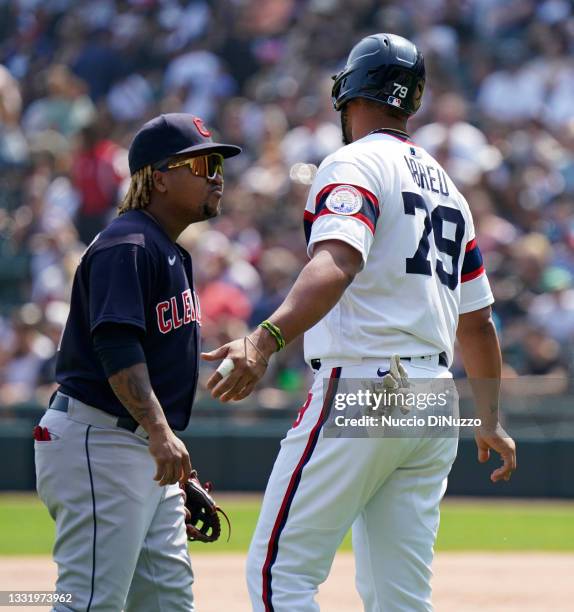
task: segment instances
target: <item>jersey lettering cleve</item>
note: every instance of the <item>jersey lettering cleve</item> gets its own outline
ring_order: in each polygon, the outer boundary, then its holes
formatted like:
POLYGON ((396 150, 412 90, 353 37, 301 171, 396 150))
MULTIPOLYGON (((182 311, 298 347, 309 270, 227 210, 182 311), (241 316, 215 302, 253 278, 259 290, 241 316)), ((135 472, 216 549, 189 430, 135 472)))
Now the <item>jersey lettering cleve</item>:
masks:
POLYGON ((152 387, 162 406, 171 428, 182 430, 188 423, 197 384, 201 317, 199 302, 194 289, 191 257, 182 247, 173 243, 158 223, 142 211, 134 210, 117 217, 92 243, 85 252, 74 279, 71 300, 72 306, 62 339, 56 366, 56 378, 63 393, 117 416, 130 416, 111 388, 92 344, 92 334, 100 324, 113 323, 133 326, 141 331, 141 340, 152 387))
POLYGON ((480 309, 494 302, 477 243, 471 213, 467 202, 441 167, 428 153, 394 130, 380 130, 336 151, 322 162, 310 191, 304 217, 308 254, 312 256, 314 245, 325 240, 341 240, 356 248, 363 257, 363 268, 333 310, 305 334, 305 357, 308 362, 314 358, 350 360, 386 357, 396 353, 404 357, 446 352, 450 365, 459 314, 480 309))

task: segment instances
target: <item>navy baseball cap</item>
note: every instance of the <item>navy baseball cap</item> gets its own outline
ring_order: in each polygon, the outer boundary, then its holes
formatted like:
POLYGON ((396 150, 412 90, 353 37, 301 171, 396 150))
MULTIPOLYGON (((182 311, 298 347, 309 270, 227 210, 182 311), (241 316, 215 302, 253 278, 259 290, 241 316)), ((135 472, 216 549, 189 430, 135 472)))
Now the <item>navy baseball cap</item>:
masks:
POLYGON ((158 116, 145 123, 135 136, 131 144, 128 155, 130 174, 134 175, 137 171, 148 165, 152 165, 176 155, 187 153, 193 153, 199 155, 211 153, 219 153, 225 158, 232 157, 241 153, 241 148, 234 145, 212 142, 211 133, 200 118, 186 113, 170 113, 158 116))

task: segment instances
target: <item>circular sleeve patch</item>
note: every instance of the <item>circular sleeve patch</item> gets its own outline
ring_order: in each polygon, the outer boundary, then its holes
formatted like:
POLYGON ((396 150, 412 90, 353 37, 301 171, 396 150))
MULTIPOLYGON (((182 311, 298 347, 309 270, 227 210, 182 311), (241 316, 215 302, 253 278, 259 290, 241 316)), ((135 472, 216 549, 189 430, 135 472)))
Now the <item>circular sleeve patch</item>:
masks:
POLYGON ((355 187, 348 185, 342 185, 334 188, 327 197, 325 204, 328 209, 334 213, 344 215, 353 215, 360 211, 363 203, 361 194, 355 187))

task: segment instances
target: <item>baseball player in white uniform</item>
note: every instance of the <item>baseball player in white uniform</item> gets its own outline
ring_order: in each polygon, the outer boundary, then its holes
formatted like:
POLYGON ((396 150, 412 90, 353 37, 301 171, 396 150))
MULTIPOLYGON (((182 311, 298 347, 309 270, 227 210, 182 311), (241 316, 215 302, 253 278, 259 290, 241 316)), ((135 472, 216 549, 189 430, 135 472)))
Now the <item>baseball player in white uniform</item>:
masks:
POLYGON ((478 417, 483 421, 475 433, 480 461, 488 461, 490 448, 499 453, 504 463, 491 474, 492 481, 508 480, 516 465, 514 444, 497 422, 501 355, 490 312, 493 298, 483 265, 468 204, 439 164, 408 137, 406 119, 420 107, 425 78, 423 57, 412 43, 396 35, 379 34, 363 39, 353 48, 343 71, 334 78, 333 104, 341 112, 344 146, 323 161, 312 186, 304 213, 309 260, 283 304, 250 335, 204 355, 207 360, 224 360, 208 382, 214 396, 224 401, 246 398, 264 372, 270 356, 301 333, 305 333, 305 359, 315 371, 315 381, 294 424, 285 437, 271 475, 247 561, 247 581, 254 611, 307 612, 319 610, 313 596, 328 574, 337 548, 351 526, 356 560, 356 585, 367 611, 431 611, 431 564, 439 520, 439 507, 457 448, 456 436, 330 437, 324 432, 341 379, 390 380, 400 387, 410 379, 449 379, 455 335, 459 341, 468 378, 490 380, 493 384, 474 385, 478 417))

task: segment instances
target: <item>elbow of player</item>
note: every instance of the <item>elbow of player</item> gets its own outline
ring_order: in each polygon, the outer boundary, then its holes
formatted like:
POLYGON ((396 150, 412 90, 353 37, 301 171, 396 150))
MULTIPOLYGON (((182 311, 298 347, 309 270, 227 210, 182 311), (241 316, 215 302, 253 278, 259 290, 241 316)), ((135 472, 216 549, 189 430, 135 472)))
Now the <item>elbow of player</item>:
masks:
POLYGON ((342 270, 345 287, 348 287, 353 281, 356 275, 356 271, 352 270, 342 270))
POLYGON ((352 266, 338 265, 337 276, 339 283, 344 291, 353 281, 358 271, 352 266))
POLYGON ((480 352, 494 346, 497 342, 496 328, 491 320, 490 322, 486 322, 482 325, 478 325, 470 329, 466 329, 457 333, 457 339, 461 347, 465 351, 480 352))
POLYGON ((362 259, 356 260, 358 259, 339 259, 337 262, 337 266, 341 274, 346 286, 350 285, 353 281, 358 272, 362 269, 362 259))

